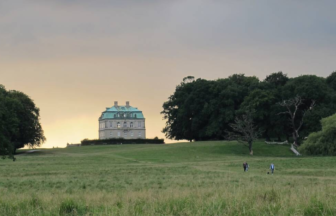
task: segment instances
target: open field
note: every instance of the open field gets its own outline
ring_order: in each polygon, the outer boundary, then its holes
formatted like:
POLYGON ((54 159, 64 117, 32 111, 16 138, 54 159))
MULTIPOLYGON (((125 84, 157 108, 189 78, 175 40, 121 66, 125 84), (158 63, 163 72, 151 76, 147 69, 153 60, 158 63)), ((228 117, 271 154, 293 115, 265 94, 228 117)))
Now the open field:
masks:
POLYGON ((45 149, 39 152, 18 155, 16 163, 6 159, 0 162, 0 215, 64 215, 68 214, 79 215, 336 215, 336 157, 294 157, 287 146, 270 146, 261 142, 255 144, 254 156, 249 156, 247 148, 233 142, 198 142, 167 145, 129 145, 73 147, 65 149, 45 149), (271 162, 275 164, 275 175, 266 175, 271 162), (244 174, 242 164, 246 160, 250 166, 250 171, 244 174))

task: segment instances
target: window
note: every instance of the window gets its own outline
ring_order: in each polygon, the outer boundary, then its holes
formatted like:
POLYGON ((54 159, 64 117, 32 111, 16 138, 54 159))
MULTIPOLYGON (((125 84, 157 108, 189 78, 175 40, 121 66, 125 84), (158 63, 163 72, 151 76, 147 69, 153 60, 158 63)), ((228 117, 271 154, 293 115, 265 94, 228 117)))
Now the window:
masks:
POLYGON ((120 117, 120 113, 118 113, 118 119, 120 117))
POLYGON ((123 127, 126 128, 127 126, 127 122, 124 122, 123 127))
POLYGON ((126 112, 124 115, 125 119, 127 116, 126 112))
POLYGON ((138 136, 141 137, 141 132, 140 133, 139 131, 138 136))
POLYGON ((130 122, 130 128, 133 128, 133 122, 130 122))
POLYGON ((134 118, 137 118, 137 116, 138 115, 134 114, 134 118))
POLYGON ((117 122, 117 128, 120 128, 120 122, 117 122))
POLYGON ((124 137, 127 137, 127 132, 124 132, 124 137))
POLYGON ((133 137, 133 132, 129 133, 131 134, 131 137, 133 137))
POLYGON ((110 137, 113 137, 113 132, 110 132, 110 137))
POLYGON ((120 137, 120 132, 118 132, 118 137, 120 137))
POLYGON ((138 122, 138 126, 140 129, 141 125, 141 122, 138 122))
POLYGON ((116 114, 114 114, 114 118, 116 118, 116 114))
POLYGON ((110 122, 110 127, 113 127, 113 122, 110 122))
POLYGON ((105 128, 109 127, 108 126, 108 122, 105 122, 105 128))

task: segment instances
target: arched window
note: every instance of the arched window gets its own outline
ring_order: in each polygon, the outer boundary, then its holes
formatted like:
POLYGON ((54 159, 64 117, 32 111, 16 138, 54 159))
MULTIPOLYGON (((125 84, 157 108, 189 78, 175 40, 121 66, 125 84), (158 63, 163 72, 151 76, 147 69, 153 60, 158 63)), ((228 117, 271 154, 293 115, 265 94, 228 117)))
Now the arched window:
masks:
POLYGON ((118 119, 120 117, 120 113, 118 113, 118 119))
POLYGON ((127 126, 127 122, 124 122, 123 127, 126 128, 127 126))
POLYGON ((134 114, 134 118, 137 118, 137 116, 138 115, 134 114))
POLYGON ((133 128, 133 122, 130 122, 130 127, 133 128))
POLYGON ((120 122, 117 122, 117 128, 120 128, 120 122))
POLYGON ((126 112, 124 115, 125 119, 127 116, 126 112))

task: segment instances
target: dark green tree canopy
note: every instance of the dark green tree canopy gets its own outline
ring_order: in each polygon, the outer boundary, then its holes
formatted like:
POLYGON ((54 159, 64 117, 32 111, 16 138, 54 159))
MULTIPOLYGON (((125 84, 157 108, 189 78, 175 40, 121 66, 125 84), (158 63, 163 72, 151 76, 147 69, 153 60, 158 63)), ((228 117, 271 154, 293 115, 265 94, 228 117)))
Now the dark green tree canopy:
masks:
POLYGON ((336 91, 336 71, 333 72, 333 73, 329 75, 326 79, 327 84, 336 91))
POLYGON ((35 105, 33 101, 25 94, 21 92, 17 91, 7 91, 4 86, 0 86, 0 152, 3 157, 10 156, 12 159, 16 149, 24 147, 26 145, 32 147, 36 146, 40 146, 46 139, 43 132, 41 125, 39 121, 39 109, 35 105))
POLYGON ((265 80, 263 81, 266 83, 271 84, 271 85, 276 87, 283 86, 286 84, 289 79, 286 74, 282 74, 284 73, 280 71, 280 72, 270 74, 272 75, 267 76, 265 80))
MULTIPOLYGON (((336 92, 331 84, 333 79, 328 77, 327 79, 312 75, 305 75, 293 78, 289 78, 282 71, 268 75, 264 81, 260 82, 258 78, 254 77, 248 77, 242 74, 235 74, 227 78, 215 80, 196 79, 191 76, 184 78, 182 82, 177 86, 175 91, 163 105, 163 117, 166 121, 166 125, 163 130, 167 138, 178 140, 217 140, 224 139, 232 129, 229 125, 234 123, 235 117, 251 109, 255 110, 253 117, 253 121, 257 127, 263 130, 262 137, 267 139, 288 140, 292 135, 291 125, 289 119, 278 114, 287 110, 277 104, 283 101, 300 96, 303 102, 297 114, 299 120, 314 100, 316 105, 313 111, 306 115, 302 126, 300 138, 302 139, 310 133, 321 129, 320 119, 331 115, 336 112, 336 92)), ((336 72, 329 76, 334 78, 336 72)))

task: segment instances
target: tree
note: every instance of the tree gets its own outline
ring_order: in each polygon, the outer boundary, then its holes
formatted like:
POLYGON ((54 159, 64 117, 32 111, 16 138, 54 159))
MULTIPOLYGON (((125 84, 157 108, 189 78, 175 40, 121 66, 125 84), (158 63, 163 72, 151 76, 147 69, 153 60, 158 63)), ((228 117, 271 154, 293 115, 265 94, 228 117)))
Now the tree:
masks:
POLYGON ((300 147, 299 150, 304 153, 312 155, 331 155, 335 156, 336 154, 336 114, 335 114, 331 116, 323 119, 321 121, 322 126, 322 130, 318 132, 314 132, 310 134, 300 147))
POLYGON ((167 138, 179 140, 184 139, 191 141, 225 139, 225 130, 230 130, 228 123, 234 123, 235 113, 239 108, 245 97, 259 85, 259 80, 255 77, 247 77, 242 74, 236 74, 226 79, 219 79, 214 81, 210 81, 202 79, 184 78, 180 85, 177 86, 175 91, 163 105, 163 110, 161 113, 166 121, 166 126, 162 129, 167 138))
POLYGON ((329 75, 326 79, 326 83, 332 88, 336 91, 336 71, 335 71, 329 75))
MULTIPOLYGON (((320 120, 331 115, 335 113, 336 108, 335 104, 336 92, 326 83, 326 79, 322 77, 318 77, 314 75, 303 75, 298 77, 290 79, 282 89, 282 97, 281 101, 294 99, 298 95, 301 97, 302 101, 299 112, 297 114, 297 118, 301 120, 304 110, 309 110, 311 105, 314 101, 316 105, 314 108, 314 112, 310 112, 309 115, 306 115, 304 120, 305 122, 300 130, 300 136, 304 137, 308 136, 311 132, 319 131, 321 128, 320 120)), ((291 125, 290 124, 286 126, 291 129, 291 125)), ((292 135, 292 131, 290 134, 292 135)))
POLYGON ((273 73, 271 75, 267 76, 265 80, 263 81, 265 82, 275 86, 276 87, 280 86, 284 86, 289 80, 289 77, 288 79, 287 74, 283 74, 283 72, 279 71, 281 72, 273 73))
POLYGON ((186 139, 190 141, 195 140, 200 140, 205 134, 205 129, 207 122, 206 114, 203 112, 204 108, 209 100, 209 95, 210 83, 213 81, 209 81, 201 79, 197 79, 196 81, 188 82, 183 82, 176 87, 174 94, 169 97, 168 101, 163 104, 163 110, 161 113, 166 121, 166 125, 162 131, 166 136, 167 138, 172 139, 179 140, 186 139))
POLYGON ((25 94, 21 92, 17 91, 7 91, 2 85, 0 89, 0 153, 3 158, 7 156, 14 159, 13 153, 15 153, 16 149, 24 147, 26 145, 30 147, 40 146, 46 139, 44 136, 43 130, 39 121, 39 109, 35 105, 33 101, 25 94))
POLYGON ((315 105, 315 101, 313 100, 310 105, 309 109, 305 110, 300 108, 304 103, 303 104, 303 100, 300 96, 296 96, 295 98, 287 100, 285 100, 279 103, 279 105, 287 109, 285 111, 278 114, 286 114, 289 118, 290 125, 292 129, 292 135, 294 140, 294 144, 298 146, 299 145, 298 140, 299 136, 299 132, 303 125, 305 116, 308 112, 312 111, 315 105), (300 116, 298 115, 301 114, 300 116))
POLYGON ((227 132, 228 134, 228 139, 235 140, 236 140, 245 144, 249 149, 250 155, 253 155, 253 141, 257 139, 260 135, 261 134, 261 130, 256 127, 253 121, 253 115, 255 111, 248 111, 240 117, 236 117, 234 123, 230 124, 231 129, 232 128, 233 132, 227 132))

